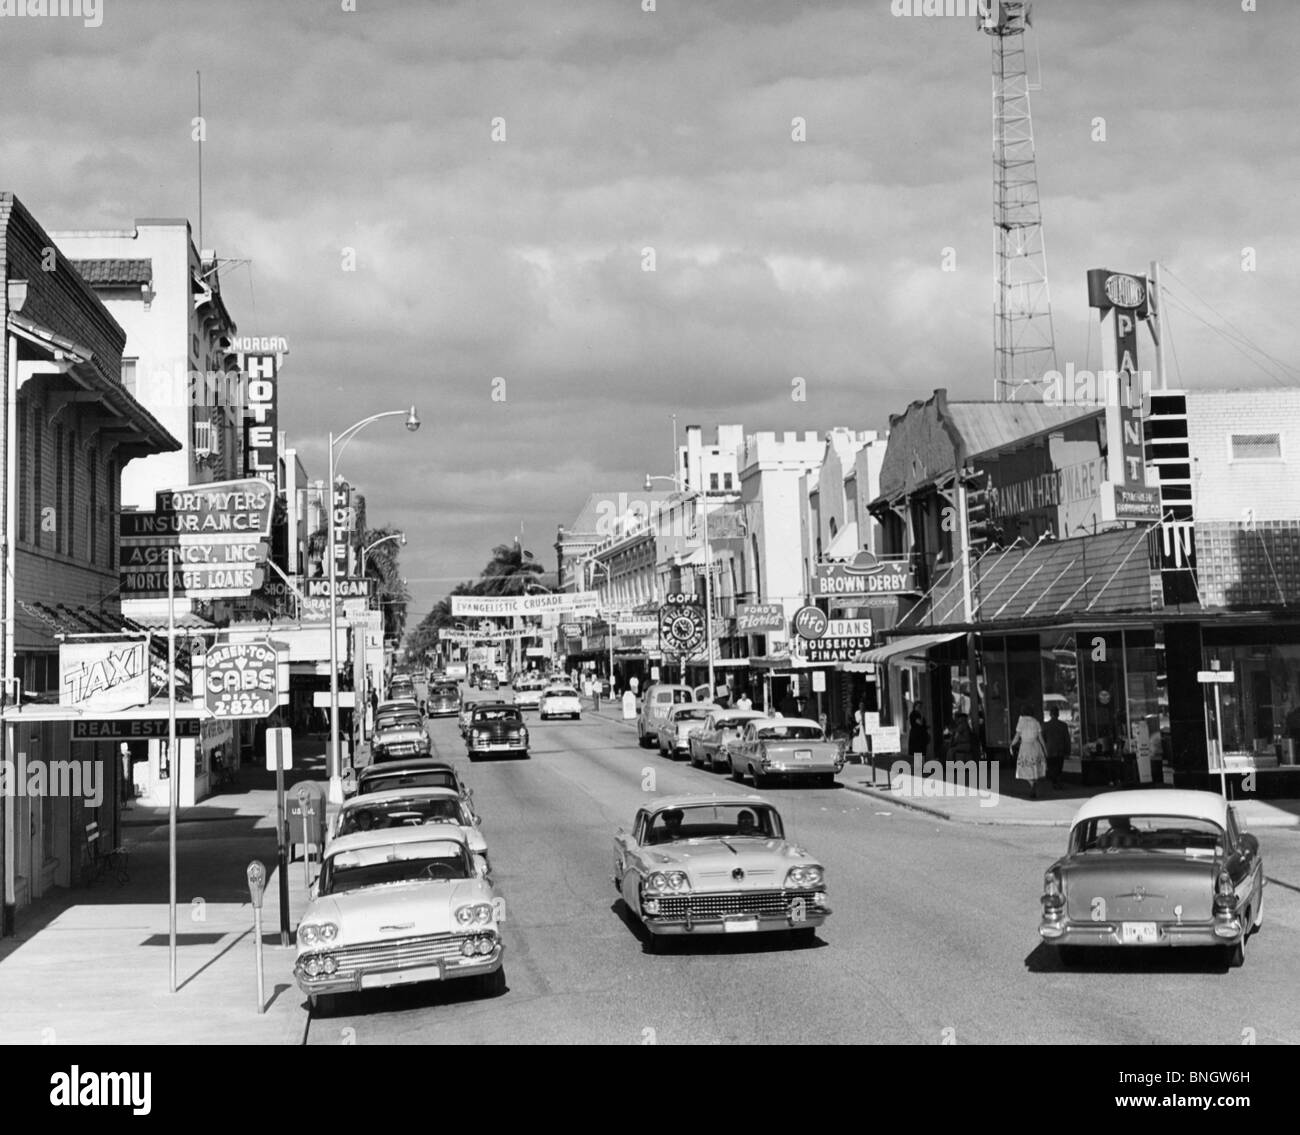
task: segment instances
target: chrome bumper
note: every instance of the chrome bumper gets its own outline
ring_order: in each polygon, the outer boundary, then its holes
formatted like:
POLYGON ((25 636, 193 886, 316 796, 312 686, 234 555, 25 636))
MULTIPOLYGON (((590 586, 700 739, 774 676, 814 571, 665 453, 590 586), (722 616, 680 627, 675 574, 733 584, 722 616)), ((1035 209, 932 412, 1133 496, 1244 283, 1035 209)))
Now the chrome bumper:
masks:
POLYGON ((750 923, 755 924, 748 932, 786 931, 820 927, 832 912, 827 906, 807 911, 804 918, 797 921, 786 914, 731 915, 727 916, 699 918, 668 918, 660 916, 643 915, 643 922, 648 932, 657 935, 717 934, 740 932, 736 928, 741 924, 750 923))
POLYGON ((1039 928, 1040 938, 1054 945, 1140 948, 1187 947, 1199 947, 1232 945, 1243 937, 1246 928, 1239 918, 1219 920, 1184 923, 1157 922, 1157 941, 1148 943, 1123 942, 1121 922, 1073 922, 1066 920, 1043 919, 1039 928))
POLYGON ((502 968, 504 957, 504 944, 500 944, 493 954, 457 959, 436 959, 405 966, 370 969, 363 967, 346 974, 308 976, 295 963, 294 976, 299 988, 306 994, 324 994, 359 991, 365 988, 384 988, 427 981, 443 981, 491 974, 502 968))

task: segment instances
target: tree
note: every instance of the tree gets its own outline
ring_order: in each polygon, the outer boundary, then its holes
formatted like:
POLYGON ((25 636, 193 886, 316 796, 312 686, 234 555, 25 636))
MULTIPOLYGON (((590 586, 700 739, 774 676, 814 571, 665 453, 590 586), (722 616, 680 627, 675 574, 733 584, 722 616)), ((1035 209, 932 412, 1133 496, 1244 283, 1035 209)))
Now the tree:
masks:
MULTIPOLYGON (((388 540, 371 550, 363 567, 365 577, 376 580, 376 591, 383 617, 384 636, 400 638, 404 632, 407 616, 407 606, 410 596, 401 577, 399 567, 400 541, 388 540)), ((400 531, 391 525, 363 532, 361 544, 362 550, 389 536, 396 536, 400 531)))

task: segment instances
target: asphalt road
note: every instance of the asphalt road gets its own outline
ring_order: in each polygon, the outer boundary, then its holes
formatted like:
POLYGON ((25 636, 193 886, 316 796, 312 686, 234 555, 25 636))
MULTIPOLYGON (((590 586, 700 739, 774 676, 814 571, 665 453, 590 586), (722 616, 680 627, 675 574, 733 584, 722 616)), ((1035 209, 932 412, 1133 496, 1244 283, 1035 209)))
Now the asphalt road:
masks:
POLYGON ((1185 1044, 1300 1043, 1300 1009, 1293 982, 1300 969, 1300 835, 1281 829, 1261 832, 1268 877, 1263 928, 1250 943, 1244 968, 1229 971, 1195 950, 1125 952, 1079 970, 1063 971, 1036 933, 1042 873, 1063 848, 1060 828, 979 827, 934 820, 849 790, 793 787, 762 790, 780 808, 789 832, 825 863, 833 914, 810 947, 791 946, 782 934, 694 939, 652 956, 612 886, 612 837, 649 794, 751 790, 637 747, 632 729, 589 715, 579 722, 541 722, 530 712, 531 760, 468 763, 453 717, 429 722, 439 756, 456 760, 471 785, 489 844, 498 891, 506 899, 507 993, 486 1001, 458 983, 361 993, 342 998, 333 1016, 311 1020, 308 1043, 732 1043, 1185 1044))

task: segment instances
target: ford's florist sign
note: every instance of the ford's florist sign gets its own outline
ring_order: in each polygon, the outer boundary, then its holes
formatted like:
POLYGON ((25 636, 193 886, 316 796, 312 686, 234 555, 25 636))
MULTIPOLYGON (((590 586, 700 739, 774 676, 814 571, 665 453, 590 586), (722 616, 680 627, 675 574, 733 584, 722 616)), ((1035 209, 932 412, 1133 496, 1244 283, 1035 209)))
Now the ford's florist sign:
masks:
POLYGON ((783 606, 778 603, 739 604, 736 616, 736 634, 761 634, 766 632, 783 630, 785 626, 785 616, 783 606))
POLYGON ((815 569, 813 583, 815 596, 910 594, 916 592, 914 575, 908 560, 880 560, 871 551, 862 550, 847 564, 818 564, 815 569))
POLYGON ((204 683, 206 705, 214 717, 223 719, 246 718, 260 719, 270 714, 278 703, 277 654, 273 645, 267 641, 216 644, 207 651, 204 683))

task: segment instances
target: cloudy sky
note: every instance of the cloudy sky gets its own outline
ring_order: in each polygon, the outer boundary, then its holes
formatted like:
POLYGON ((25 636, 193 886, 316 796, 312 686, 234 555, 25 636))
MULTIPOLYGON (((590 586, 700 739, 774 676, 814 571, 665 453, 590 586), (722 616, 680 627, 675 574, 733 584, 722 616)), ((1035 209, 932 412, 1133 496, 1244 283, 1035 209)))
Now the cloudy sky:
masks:
MULTIPOLYGON (((552 567, 554 535, 593 490, 637 486, 647 470, 669 470, 674 412, 679 423, 743 422, 747 429, 885 428, 888 414, 944 385, 955 398, 992 395, 991 46, 969 18, 895 15, 890 0, 399 0, 99 0, 100 26, 78 19, 0 16, 0 178, 48 229, 129 227, 135 217, 189 216, 198 230, 195 71, 203 71, 203 246, 253 263, 226 271, 222 287, 242 334, 284 334, 292 346, 281 395, 281 422, 314 477, 325 477, 325 436, 370 413, 416 403, 426 425, 412 437, 395 421, 370 427, 349 447, 341 471, 366 491, 372 522, 403 526, 415 618, 523 526, 525 545, 552 567), (793 377, 806 380, 806 401, 791 401, 793 377)), ((1300 169, 1300 4, 1267 0, 1245 13, 1239 0, 1048 0, 1035 6, 1033 109, 1059 364, 1098 365, 1084 278, 1092 266, 1141 271, 1155 257, 1169 270, 1172 386, 1294 384, 1300 169)))

